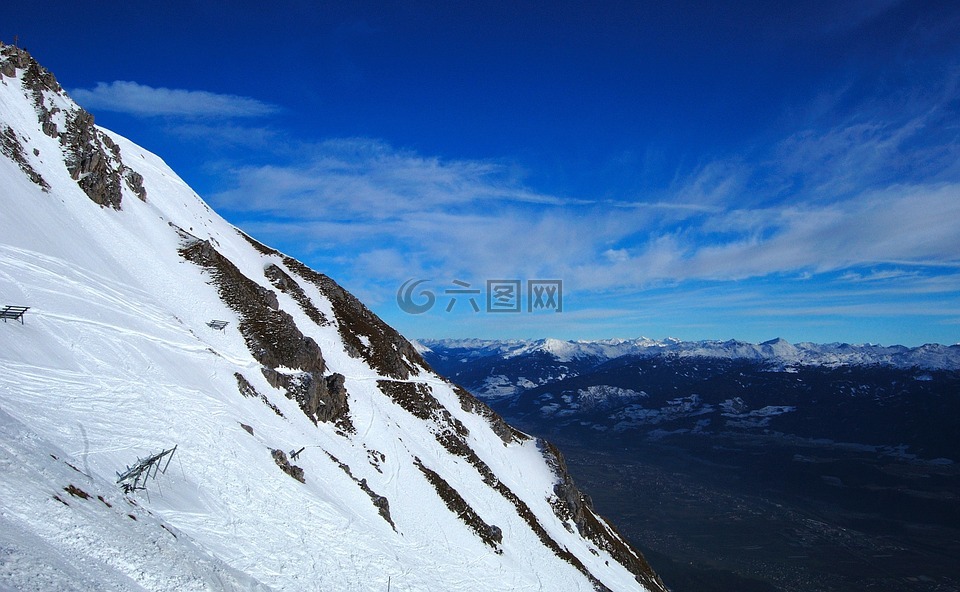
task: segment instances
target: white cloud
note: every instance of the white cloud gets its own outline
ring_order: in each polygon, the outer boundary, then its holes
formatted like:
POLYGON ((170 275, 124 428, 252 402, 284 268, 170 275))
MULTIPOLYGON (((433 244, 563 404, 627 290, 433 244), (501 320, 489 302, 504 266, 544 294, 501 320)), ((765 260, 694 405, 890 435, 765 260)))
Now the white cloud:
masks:
POLYGON ((413 212, 427 212, 466 207, 494 208, 510 203, 535 204, 551 206, 587 203, 582 200, 571 200, 534 192, 524 187, 511 168, 494 162, 457 160, 445 161, 391 148, 382 142, 362 139, 339 139, 299 147, 299 153, 307 156, 300 162, 285 166, 271 165, 241 167, 228 171, 236 186, 211 197, 215 203, 237 210, 278 214, 295 213, 296 217, 312 216, 338 219, 385 220, 413 212))
POLYGON ((906 185, 859 192, 842 199, 796 201, 777 206, 756 207, 738 194, 742 170, 739 166, 704 167, 688 182, 675 183, 681 190, 680 207, 620 207, 604 202, 547 195, 527 189, 509 166, 483 161, 446 161, 392 148, 381 142, 350 138, 304 147, 305 160, 292 164, 233 168, 228 173, 235 186, 212 197, 214 206, 260 220, 247 228, 268 240, 295 241, 298 247, 328 257, 348 257, 350 273, 384 283, 416 276, 466 280, 489 277, 561 277, 573 284, 599 290, 633 289, 693 280, 728 281, 786 273, 821 273, 839 270, 862 271, 883 263, 908 267, 957 263, 960 243, 955 221, 960 218, 960 184, 906 185))
POLYGON ((682 204, 689 209, 708 208, 717 204, 729 203, 733 199, 744 196, 743 187, 744 183, 749 174, 748 168, 741 164, 730 161, 714 161, 701 166, 694 172, 675 179, 670 189, 671 201, 682 204))
POLYGON ((130 81, 115 81, 110 83, 99 82, 93 89, 77 89, 70 92, 73 98, 87 109, 120 112, 144 117, 163 116, 218 119, 267 116, 279 111, 278 107, 252 98, 226 94, 217 94, 206 91, 162 88, 156 88, 130 81))
POLYGON ((901 331, 891 318, 956 316, 955 295, 960 287, 960 183, 909 184, 862 190, 833 200, 796 198, 777 205, 741 198, 735 192, 706 206, 683 201, 680 208, 659 207, 653 202, 635 207, 581 199, 569 200, 528 190, 509 166, 480 161, 446 161, 397 150, 378 142, 346 140, 298 149, 307 158, 283 165, 232 168, 224 174, 236 184, 211 200, 217 208, 256 222, 240 225, 264 241, 302 256, 346 286, 413 335, 448 335, 454 322, 459 334, 504 336, 502 323, 488 315, 438 315, 410 320, 392 306, 398 288, 409 278, 426 279, 438 297, 458 279, 482 288, 486 279, 558 278, 564 280, 565 312, 559 316, 523 315, 510 319, 509 335, 526 336, 560 332, 573 337, 647 334, 696 338, 730 330, 726 324, 734 317, 742 336, 762 340, 782 335, 787 317, 795 331, 788 338, 814 339, 824 331, 866 331, 871 340, 930 340, 901 331))
POLYGON ((608 260, 612 262, 624 262, 629 260, 629 252, 625 249, 609 249, 603 252, 603 256, 608 260))
POLYGON ((786 177, 799 179, 799 188, 811 196, 833 197, 861 190, 869 184, 884 181, 902 173, 909 157, 902 149, 905 143, 918 137, 924 131, 927 117, 916 117, 895 126, 873 122, 853 123, 824 131, 805 130, 794 134, 781 142, 777 151, 775 168, 786 177))
POLYGON ((286 136, 274 128, 263 126, 237 125, 229 121, 218 121, 212 122, 190 119, 165 127, 169 132, 187 141, 194 142, 202 142, 208 145, 220 148, 224 147, 252 151, 276 150, 277 146, 284 146, 287 140, 286 136))
MULTIPOLYGON (((957 263, 960 258, 960 235, 954 222, 960 218, 960 184, 943 184, 934 186, 895 186, 883 191, 866 193, 832 205, 802 204, 780 208, 745 211, 735 210, 712 220, 702 228, 724 227, 733 237, 715 244, 702 244, 697 231, 672 245, 672 278, 740 279, 796 270, 809 269, 820 272, 885 263, 915 265, 957 263)), ((647 258, 654 262, 663 258, 659 244, 650 247, 647 258)), ((663 268, 651 263, 652 268, 663 268)))

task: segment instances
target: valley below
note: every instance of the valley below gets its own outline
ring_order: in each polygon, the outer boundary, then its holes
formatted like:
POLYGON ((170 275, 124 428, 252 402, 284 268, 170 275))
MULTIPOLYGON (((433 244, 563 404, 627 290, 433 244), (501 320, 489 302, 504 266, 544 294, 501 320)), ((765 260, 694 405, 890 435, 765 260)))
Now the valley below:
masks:
MULTIPOLYGON (((517 428, 557 443, 578 486, 590 495, 595 505, 650 561, 672 591, 717 592, 892 590, 941 592, 960 590, 960 446, 955 437, 960 427, 960 373, 953 369, 875 363, 789 364, 775 358, 746 359, 717 350, 708 355, 682 355, 686 344, 676 346, 680 353, 614 357, 562 354, 511 344, 506 354, 489 345, 482 351, 432 342, 425 358, 442 372, 468 385, 517 428)), ((845 345, 852 357, 867 353, 845 345)))
POLYGON ((884 463, 861 453, 834 454, 811 463, 792 459, 800 450, 813 451, 757 439, 724 439, 696 442, 690 436, 620 448, 585 446, 583 441, 557 440, 579 485, 591 495, 599 512, 609 517, 635 545, 641 548, 672 590, 732 591, 885 590, 959 590, 956 561, 960 554, 960 531, 957 527, 960 504, 953 493, 959 478, 955 466, 921 470, 903 462, 884 463), (877 485, 887 477, 902 484, 877 485))

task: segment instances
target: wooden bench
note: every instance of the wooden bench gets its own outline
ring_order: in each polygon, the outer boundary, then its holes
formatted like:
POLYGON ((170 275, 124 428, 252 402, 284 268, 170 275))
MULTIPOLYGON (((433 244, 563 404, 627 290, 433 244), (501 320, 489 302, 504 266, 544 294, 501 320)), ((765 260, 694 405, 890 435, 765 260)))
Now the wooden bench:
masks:
POLYGON ((229 323, 228 321, 218 320, 212 320, 207 323, 207 325, 214 329, 223 331, 224 329, 229 323))
POLYGON ((24 323, 24 313, 31 307, 6 305, 0 311, 0 318, 2 318, 6 323, 7 319, 20 320, 23 325, 24 323))

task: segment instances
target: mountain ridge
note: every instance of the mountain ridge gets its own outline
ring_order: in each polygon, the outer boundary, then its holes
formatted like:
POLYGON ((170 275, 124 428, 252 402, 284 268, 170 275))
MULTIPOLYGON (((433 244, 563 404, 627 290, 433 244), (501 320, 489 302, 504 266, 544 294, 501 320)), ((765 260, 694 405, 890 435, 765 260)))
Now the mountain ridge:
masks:
POLYGON ((3 326, 0 384, 5 465, 28 461, 39 477, 29 489, 20 481, 5 483, 0 510, 19 519, 5 543, 21 557, 0 574, 0 583, 19 588, 41 587, 54 577, 57 589, 78 590, 93 581, 116 590, 219 589, 338 590, 383 589, 391 582, 406 590, 617 590, 666 589, 644 559, 597 514, 566 473, 561 455, 547 443, 511 428, 482 402, 432 372, 413 346, 331 279, 245 235, 217 215, 160 158, 98 125, 25 50, 0 44, 0 178, 5 186, 0 221, 0 291, 5 301, 31 307, 22 323, 3 326), (57 531, 39 527, 36 512, 54 512, 85 533, 90 547, 102 544, 95 533, 108 527, 133 548, 143 535, 128 528, 139 515, 90 513, 91 498, 62 493, 89 489, 112 504, 135 503, 160 521, 154 531, 204 550, 183 551, 164 565, 117 561, 69 544, 57 531), (105 490, 115 475, 136 458, 175 446, 178 467, 124 497, 105 490), (189 562, 216 566, 211 573, 233 573, 232 583, 210 576, 185 580, 182 574, 189 562), (25 438, 66 464, 53 471, 24 445, 25 438), (63 483, 71 467, 91 481, 63 483), (30 555, 38 539, 48 551, 30 555))
POLYGON ((646 356, 669 355, 688 357, 747 359, 785 365, 795 364, 832 366, 851 365, 889 365, 901 368, 960 369, 960 345, 925 344, 917 347, 838 343, 820 344, 808 342, 793 344, 779 337, 757 344, 736 340, 714 340, 684 341, 673 338, 659 340, 640 337, 635 339, 561 340, 550 338, 521 340, 449 339, 418 339, 413 343, 422 352, 432 350, 431 346, 461 351, 468 355, 496 354, 507 358, 533 353, 542 353, 550 355, 559 361, 566 362, 581 358, 608 360, 626 356, 646 356))

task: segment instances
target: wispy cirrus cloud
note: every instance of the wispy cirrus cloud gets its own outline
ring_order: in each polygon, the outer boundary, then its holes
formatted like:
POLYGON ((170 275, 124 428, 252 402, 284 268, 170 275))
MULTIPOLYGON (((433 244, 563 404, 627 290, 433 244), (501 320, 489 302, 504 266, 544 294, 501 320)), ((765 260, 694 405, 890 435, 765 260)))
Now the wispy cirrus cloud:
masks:
POLYGON ((261 117, 277 113, 281 108, 253 98, 227 94, 220 94, 199 90, 172 89, 145 85, 130 81, 115 81, 109 83, 99 82, 93 89, 75 89, 70 92, 75 100, 87 109, 119 112, 141 117, 151 117, 164 116, 173 117, 219 119, 261 117))
MULTIPOLYGON (((530 191, 509 167, 490 162, 441 160, 394 149, 384 143, 353 140, 346 151, 340 141, 314 146, 310 157, 298 163, 230 169, 235 186, 211 197, 215 205, 251 218, 250 226, 282 241, 296 236, 298 245, 315 243, 317 253, 350 251, 350 270, 359 276, 396 279, 415 273, 517 277, 541 274, 567 278, 596 289, 632 289, 690 280, 735 281, 772 274, 806 272, 820 273, 885 264, 916 266, 952 264, 960 262, 960 236, 953 221, 960 218, 960 183, 892 185, 881 190, 863 188, 829 200, 800 198, 777 205, 758 206, 718 173, 699 174, 683 187, 702 187, 705 175, 722 193, 681 191, 678 208, 646 203, 627 208, 600 200, 564 198, 530 191)), ((741 166, 730 173, 741 179, 741 166)))
POLYGON ((381 141, 359 138, 348 138, 301 145, 297 150, 299 161, 294 163, 235 167, 224 172, 234 180, 234 187, 211 196, 215 202, 235 210, 279 215, 294 214, 298 218, 315 216, 354 219, 361 222, 366 219, 384 220, 411 212, 441 211, 451 208, 466 212, 478 208, 488 211, 510 204, 527 204, 552 206, 589 204, 589 200, 561 198, 526 188, 513 168, 491 161, 467 160, 445 160, 396 149, 381 141))
POLYGON ((677 256, 676 275, 720 279, 736 279, 801 269, 823 272, 862 266, 903 263, 916 266, 960 263, 960 233, 951 221, 960 215, 960 184, 939 184, 935 185, 892 186, 882 191, 866 192, 841 202, 827 205, 808 203, 750 211, 734 210, 713 218, 701 227, 704 231, 716 228, 726 231, 727 238, 714 244, 694 233, 679 252, 687 252, 687 257, 677 256))
MULTIPOLYGON (((800 185, 771 200, 750 178, 763 172, 764 163, 704 166, 649 200, 628 201, 558 196, 529 189, 515 167, 503 163, 427 157, 372 140, 350 139, 297 147, 297 156, 281 164, 225 167, 220 177, 232 185, 211 197, 212 204, 260 239, 299 256, 343 282, 369 304, 390 315, 397 288, 410 277, 428 279, 439 298, 455 278, 479 288, 490 278, 562 278, 570 296, 564 318, 522 317, 510 322, 515 334, 628 335, 659 331, 691 336, 718 333, 730 318, 737 318, 741 330, 766 338, 782 335, 781 320, 790 317, 798 335, 816 335, 826 327, 849 332, 870 318, 938 318, 947 312, 960 285, 960 238, 955 221, 960 218, 960 181, 885 183, 875 175, 879 162, 862 177, 854 175, 833 183, 798 170, 800 185), (596 320, 605 310, 624 311, 596 320), (806 181, 825 192, 807 190, 806 181)), ((405 329, 417 335, 449 334, 449 317, 437 316, 432 330, 424 317, 405 329)), ((494 335, 499 329, 480 318, 458 318, 458 329, 472 335, 494 335)), ((899 340, 923 340, 905 319, 897 328, 899 340)), ((846 160, 839 143, 831 141, 824 158, 846 160)), ((903 146, 889 153, 902 158, 903 146)), ((409 322, 401 315, 390 322, 409 322)))

